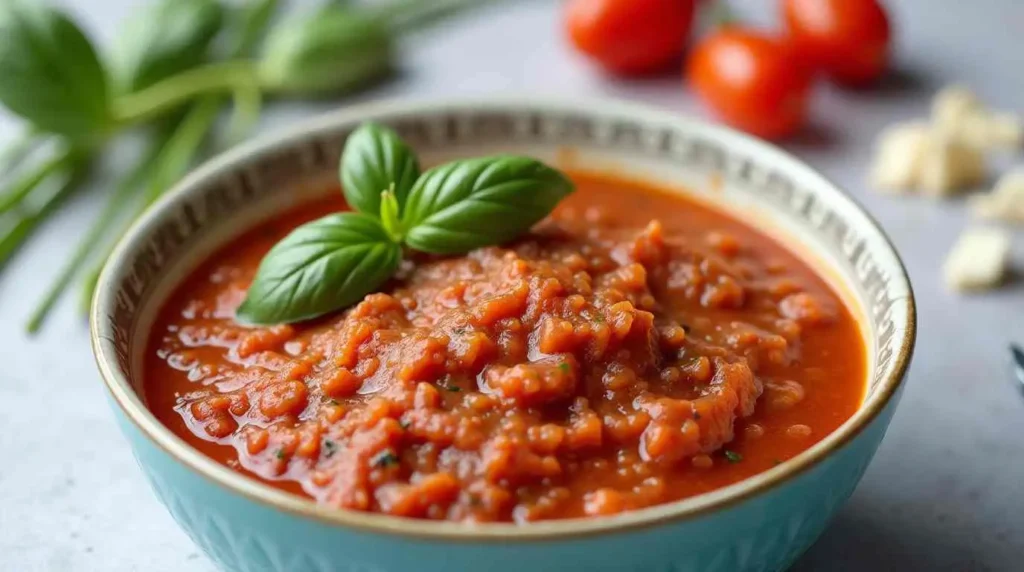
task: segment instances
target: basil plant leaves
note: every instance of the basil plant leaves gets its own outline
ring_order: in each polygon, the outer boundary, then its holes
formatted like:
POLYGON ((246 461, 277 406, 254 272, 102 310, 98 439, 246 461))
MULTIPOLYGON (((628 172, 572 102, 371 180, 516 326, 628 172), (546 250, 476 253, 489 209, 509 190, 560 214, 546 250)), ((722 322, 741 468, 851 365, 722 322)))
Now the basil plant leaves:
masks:
POLYGON ((274 246, 263 259, 236 317, 246 323, 263 325, 307 320, 350 306, 385 283, 400 266, 404 247, 435 254, 458 255, 479 247, 504 243, 526 232, 575 189, 571 181, 560 172, 530 157, 503 155, 454 161, 421 173, 415 153, 394 131, 373 123, 364 123, 349 136, 340 161, 340 178, 346 200, 355 212, 336 213, 300 226, 274 246))

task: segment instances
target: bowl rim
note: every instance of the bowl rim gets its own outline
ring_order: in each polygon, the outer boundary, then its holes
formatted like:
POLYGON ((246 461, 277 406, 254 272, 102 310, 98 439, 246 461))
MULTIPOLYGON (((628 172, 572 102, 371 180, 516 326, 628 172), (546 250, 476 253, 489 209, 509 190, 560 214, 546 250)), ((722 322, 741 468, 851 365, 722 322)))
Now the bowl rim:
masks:
POLYGON ((325 113, 285 128, 274 130, 209 159, 176 184, 136 222, 120 240, 104 265, 90 311, 90 336, 93 353, 104 384, 124 416, 154 445, 209 482, 258 504, 297 517, 367 533, 386 534, 410 538, 459 542, 531 542, 573 539, 693 519, 728 508, 765 493, 814 468, 861 433, 884 410, 904 383, 916 342, 916 305, 909 275, 890 238, 872 216, 853 197, 814 168, 783 149, 733 129, 650 106, 604 98, 500 97, 464 98, 399 98, 368 102, 325 113), (889 278, 907 291, 898 299, 906 304, 905 324, 891 372, 848 420, 812 447, 779 465, 722 488, 688 498, 611 516, 542 521, 525 525, 510 523, 471 524, 413 519, 327 507, 228 468, 194 449, 155 418, 118 368, 115 353, 102 342, 111 338, 103 330, 106 316, 116 307, 116 291, 112 286, 119 281, 119 268, 125 266, 132 244, 163 218, 171 205, 201 188, 204 183, 251 161, 255 157, 290 146, 369 117, 391 117, 440 114, 446 111, 513 111, 517 109, 563 111, 599 117, 619 116, 700 133, 725 145, 743 148, 829 194, 842 208, 862 218, 869 233, 875 234, 896 272, 889 278))

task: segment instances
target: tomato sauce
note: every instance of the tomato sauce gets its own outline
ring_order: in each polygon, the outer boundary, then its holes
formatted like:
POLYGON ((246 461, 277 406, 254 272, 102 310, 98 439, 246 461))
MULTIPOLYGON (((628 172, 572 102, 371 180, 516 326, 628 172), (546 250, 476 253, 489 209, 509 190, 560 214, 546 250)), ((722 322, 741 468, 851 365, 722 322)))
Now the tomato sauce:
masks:
POLYGON ((144 381, 147 404, 162 422, 200 451, 238 471, 330 506, 412 517, 461 521, 530 521, 617 513, 700 494, 757 474, 807 449, 846 421, 860 405, 866 386, 866 354, 858 324, 837 293, 807 264, 760 231, 713 209, 655 188, 600 176, 575 174, 578 189, 527 236, 514 243, 446 258, 413 254, 392 281, 351 308, 308 323, 250 328, 232 320, 263 254, 295 226, 344 207, 340 197, 309 205, 261 226, 213 255, 176 290, 160 313, 149 340, 144 381))

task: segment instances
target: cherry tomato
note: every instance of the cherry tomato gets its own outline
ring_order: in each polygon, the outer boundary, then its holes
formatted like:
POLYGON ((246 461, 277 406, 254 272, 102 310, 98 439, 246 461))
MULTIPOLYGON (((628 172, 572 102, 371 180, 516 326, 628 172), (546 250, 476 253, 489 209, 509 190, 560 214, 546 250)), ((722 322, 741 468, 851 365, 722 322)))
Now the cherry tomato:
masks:
POLYGON ((792 41, 803 57, 809 58, 820 69, 838 81, 850 85, 864 85, 876 80, 885 72, 889 59, 891 33, 889 19, 883 7, 875 0, 780 0, 785 22, 792 41))
POLYGON ((610 72, 623 75, 643 74, 665 69, 681 54, 689 33, 694 13, 694 0, 570 0, 566 5, 564 22, 567 35, 575 47, 610 72))
POLYGON ((783 39, 736 27, 725 27, 703 39, 695 48, 688 63, 688 80, 700 98, 727 123, 758 136, 772 139, 784 137, 796 131, 805 123, 812 73, 789 43, 783 39))

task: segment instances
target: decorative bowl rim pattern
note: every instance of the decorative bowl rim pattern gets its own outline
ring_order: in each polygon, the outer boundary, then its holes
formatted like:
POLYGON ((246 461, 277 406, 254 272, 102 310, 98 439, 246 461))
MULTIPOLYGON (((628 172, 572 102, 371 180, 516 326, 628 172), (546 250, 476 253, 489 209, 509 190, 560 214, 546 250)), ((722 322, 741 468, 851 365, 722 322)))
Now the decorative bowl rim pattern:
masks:
POLYGON ((241 495, 252 501, 295 516, 368 533, 380 533, 432 540, 506 542, 563 540, 624 531, 693 518, 724 509, 767 492, 815 467, 862 432, 891 401, 904 381, 912 356, 916 334, 916 308, 908 274, 889 238, 870 214, 840 187, 796 157, 764 141, 724 127, 642 105, 605 99, 579 99, 491 97, 467 99, 394 99, 361 104, 325 114, 257 138, 212 158, 189 174, 146 212, 121 239, 103 269, 90 312, 90 335, 93 351, 104 384, 127 419, 152 443, 186 467, 232 493, 241 495), (779 169, 799 174, 862 218, 868 231, 880 239, 895 271, 890 278, 906 289, 903 333, 898 338, 892 369, 849 420, 811 448, 773 468, 723 488, 689 498, 607 517, 544 521, 522 525, 507 523, 466 524, 412 519, 326 507, 237 472, 200 453, 156 419, 140 399, 127 376, 120 372, 107 319, 117 305, 117 285, 134 244, 164 217, 172 204, 215 178, 249 163, 253 158, 294 145, 324 132, 355 124, 365 117, 432 115, 444 112, 511 111, 547 110, 597 116, 626 117, 698 132, 727 146, 735 145, 757 154, 762 161, 776 163, 779 169))

